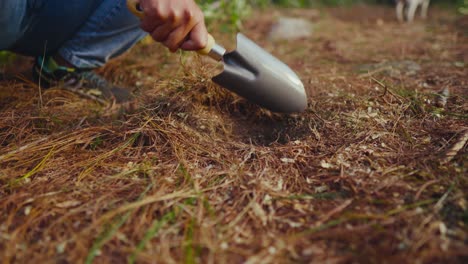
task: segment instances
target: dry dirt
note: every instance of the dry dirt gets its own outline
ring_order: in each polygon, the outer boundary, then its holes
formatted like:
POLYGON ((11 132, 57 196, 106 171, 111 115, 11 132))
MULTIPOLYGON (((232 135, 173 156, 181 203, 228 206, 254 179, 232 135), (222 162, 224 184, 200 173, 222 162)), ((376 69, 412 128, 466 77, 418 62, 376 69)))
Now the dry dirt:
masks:
MULTIPOLYGON (((302 78, 309 96, 309 107, 303 114, 281 115, 262 110, 212 84, 209 79, 218 67, 191 54, 170 54, 158 45, 141 44, 130 52, 99 71, 113 81, 133 88, 139 99, 134 112, 126 113, 99 105, 60 89, 43 90, 23 76, 29 62, 20 59, 5 69, 0 86, 0 254, 3 263, 120 263, 136 261, 142 263, 350 263, 463 263, 468 262, 467 157, 468 34, 466 18, 459 18, 449 11, 432 8, 429 20, 405 26, 396 22, 391 8, 359 6, 345 9, 257 11, 244 25, 243 32, 290 65, 302 78), (311 39, 271 43, 266 37, 270 26, 279 15, 307 17, 315 24, 311 39), (420 64, 420 71, 413 73, 396 69, 404 60, 420 64)), ((214 30, 219 42, 232 47, 233 34, 214 30)))

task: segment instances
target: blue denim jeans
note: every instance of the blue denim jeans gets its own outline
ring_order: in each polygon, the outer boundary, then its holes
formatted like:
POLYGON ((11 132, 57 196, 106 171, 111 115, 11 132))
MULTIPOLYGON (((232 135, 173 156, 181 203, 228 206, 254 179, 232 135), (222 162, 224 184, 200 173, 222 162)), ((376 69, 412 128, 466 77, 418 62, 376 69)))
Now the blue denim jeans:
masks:
POLYGON ((139 28, 140 21, 129 12, 126 6, 126 0, 0 0, 0 49, 4 49, 30 56, 48 55, 59 54, 66 60, 78 68, 94 68, 102 66, 109 60, 121 54, 130 48, 139 40, 147 34, 139 28))

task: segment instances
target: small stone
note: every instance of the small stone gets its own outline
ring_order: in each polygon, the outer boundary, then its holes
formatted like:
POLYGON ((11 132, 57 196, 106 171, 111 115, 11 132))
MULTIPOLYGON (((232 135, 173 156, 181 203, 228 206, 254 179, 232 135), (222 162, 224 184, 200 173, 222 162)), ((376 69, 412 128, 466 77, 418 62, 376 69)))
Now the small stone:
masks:
POLYGON ((268 249, 268 252, 273 255, 274 254, 277 252, 276 248, 272 246, 271 245, 268 249))
POLYGON ((280 17, 278 21, 272 27, 269 33, 269 38, 272 40, 291 40, 310 37, 312 33, 312 23, 305 19, 300 18, 280 17))
POLYGON ((320 186, 314 188, 315 193, 322 193, 328 190, 329 189, 328 186, 324 185, 320 186))
POLYGON ((447 229, 446 225, 442 222, 440 222, 439 225, 439 231, 442 236, 445 236, 447 233, 447 229))
POLYGON ((64 252, 66 248, 67 242, 63 242, 59 244, 56 247, 56 249, 57 253, 61 254, 64 253, 64 252))
POLYGON ((323 254, 324 253, 322 249, 316 246, 311 246, 302 250, 302 255, 306 256, 319 255, 323 254))
POLYGON ((461 61, 456 61, 455 63, 454 61, 454 66, 461 68, 464 68, 465 67, 465 63, 461 61))
POLYGON ((403 242, 402 242, 398 244, 398 249, 401 250, 405 250, 407 247, 407 245, 403 242))
POLYGON ((450 92, 448 88, 447 87, 438 93, 436 98, 435 103, 437 107, 443 108, 446 106, 448 98, 449 98, 450 94, 450 92))
POLYGON ((281 158, 280 160, 284 163, 295 163, 295 160, 290 158, 281 158))
POLYGON ((76 200, 68 200, 70 201, 66 201, 59 203, 58 202, 55 206, 59 208, 68 208, 75 207, 81 204, 81 202, 76 200))
POLYGON ((221 248, 221 249, 225 250, 229 248, 227 247, 229 247, 227 242, 222 242, 220 246, 221 248))
POLYGON ((321 160, 320 165, 321 167, 326 169, 331 168, 333 168, 333 165, 332 164, 325 161, 326 160, 321 160))
POLYGON ((32 207, 33 206, 26 206, 24 210, 24 214, 27 216, 30 214, 32 207))

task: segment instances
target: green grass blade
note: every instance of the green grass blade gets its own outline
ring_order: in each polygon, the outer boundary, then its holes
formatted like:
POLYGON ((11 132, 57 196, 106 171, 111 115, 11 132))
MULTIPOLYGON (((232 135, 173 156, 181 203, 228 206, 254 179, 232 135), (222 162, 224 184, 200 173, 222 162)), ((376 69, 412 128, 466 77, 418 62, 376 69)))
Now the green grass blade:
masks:
POLYGON ((145 234, 143 238, 138 244, 131 256, 128 259, 128 263, 132 264, 135 263, 136 258, 139 253, 143 250, 145 246, 159 231, 166 223, 171 221, 175 219, 175 213, 172 211, 163 216, 161 219, 158 219, 154 220, 150 228, 145 234))
MULTIPOLYGON (((103 232, 99 235, 93 244, 86 258, 85 263, 87 264, 91 264, 96 256, 97 256, 99 251, 105 243, 109 241, 116 233, 119 229, 129 218, 133 210, 126 212, 122 217, 116 217, 119 218, 105 228, 103 232)), ((150 184, 142 193, 137 200, 141 200, 151 188, 154 184, 150 184)))
POLYGON ((52 148, 40 162, 31 170, 19 178, 14 180, 9 184, 14 185, 19 183, 19 182, 28 178, 32 176, 41 170, 45 165, 47 161, 52 155, 53 154, 54 148, 52 148))

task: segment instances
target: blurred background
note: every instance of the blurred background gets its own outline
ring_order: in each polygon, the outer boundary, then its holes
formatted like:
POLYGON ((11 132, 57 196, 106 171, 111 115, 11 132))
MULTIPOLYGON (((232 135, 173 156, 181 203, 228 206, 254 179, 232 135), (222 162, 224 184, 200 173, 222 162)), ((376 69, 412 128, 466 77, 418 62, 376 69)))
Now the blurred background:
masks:
MULTIPOLYGON (((228 31, 239 30, 242 26, 242 20, 248 17, 253 9, 258 8, 267 8, 273 6, 277 6, 289 8, 309 8, 332 7, 341 7, 345 8, 355 4, 386 5, 390 7, 395 4, 396 0, 202 0, 197 1, 204 11, 208 25, 214 21, 222 23, 224 29, 228 31)), ((431 5, 436 5, 443 8, 456 10, 459 15, 468 15, 468 0, 431 0, 431 5)), ((12 61, 15 55, 5 51, 0 51, 0 66, 12 61)))
MULTIPOLYGON (((311 8, 328 7, 332 6, 337 7, 348 7, 352 5, 359 4, 386 5, 390 7, 395 4, 396 0, 234 0, 230 1, 224 0, 201 0, 203 1, 198 1, 204 10, 208 20, 226 20, 226 15, 228 15, 230 23, 238 27, 239 27, 242 19, 249 15, 252 8, 265 8, 273 5, 285 7, 300 8, 311 8)), ((431 5, 435 5, 450 9, 456 9, 459 14, 466 15, 468 14, 468 0, 431 0, 431 5)))

